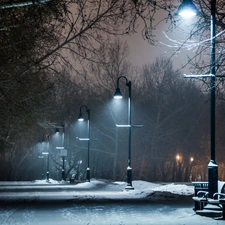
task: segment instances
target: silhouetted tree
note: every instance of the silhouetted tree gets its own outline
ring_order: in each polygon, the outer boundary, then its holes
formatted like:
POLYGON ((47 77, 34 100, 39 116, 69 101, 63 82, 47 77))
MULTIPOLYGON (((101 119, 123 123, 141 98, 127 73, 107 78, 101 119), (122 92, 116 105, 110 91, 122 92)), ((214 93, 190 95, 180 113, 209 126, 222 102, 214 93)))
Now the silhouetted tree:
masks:
MULTIPOLYGON (((168 179, 168 176, 171 176, 173 165, 169 165, 168 163, 173 164, 176 154, 180 153, 189 160, 192 155, 195 157, 195 149, 201 149, 200 141, 206 133, 203 129, 206 110, 207 106, 207 102, 204 96, 196 85, 190 81, 184 80, 179 72, 174 71, 171 61, 164 58, 157 58, 155 62, 149 65, 144 66, 142 76, 143 82, 142 93, 139 97, 138 106, 141 110, 139 114, 142 112, 142 116, 145 132, 142 138, 144 145, 144 152, 142 160, 147 160, 149 161, 147 170, 151 171, 149 175, 151 180, 160 179, 168 179)), ((145 166, 146 162, 142 162, 145 166)))

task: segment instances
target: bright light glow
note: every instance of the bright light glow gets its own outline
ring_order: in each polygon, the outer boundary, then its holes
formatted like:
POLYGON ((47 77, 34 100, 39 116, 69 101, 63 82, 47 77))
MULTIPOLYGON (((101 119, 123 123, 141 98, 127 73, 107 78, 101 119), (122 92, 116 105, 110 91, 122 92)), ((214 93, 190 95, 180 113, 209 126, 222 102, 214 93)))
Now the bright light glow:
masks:
POLYGON ((83 141, 87 141, 91 139, 87 138, 79 138, 79 140, 83 141))
POLYGON ((209 75, 206 74, 202 74, 204 75, 200 74, 199 75, 195 75, 191 74, 193 75, 188 75, 184 74, 184 78, 202 78, 215 77, 215 75, 211 74, 207 74, 209 75))
POLYGON ((196 16, 196 12, 192 11, 194 10, 188 9, 184 9, 186 10, 181 10, 183 11, 179 12, 180 17, 181 15, 182 17, 187 19, 188 18, 194 18, 192 17, 196 16))
POLYGON ((180 16, 185 18, 185 19, 189 18, 193 18, 193 17, 198 15, 200 14, 197 8, 193 2, 192 0, 183 0, 181 5, 178 8, 177 12, 175 14, 179 15, 180 16))
POLYGON ((176 156, 176 160, 179 161, 181 160, 181 157, 178 153, 176 156))
POLYGON ((42 152, 43 155, 48 155, 50 153, 46 152, 42 152))
POLYGON ((141 128, 144 126, 142 125, 120 125, 116 124, 117 127, 122 127, 127 128, 131 127, 134 128, 141 128))
POLYGON ((130 125, 120 125, 116 124, 117 127, 121 127, 128 128, 132 126, 130 125))
POLYGON ((120 88, 118 87, 117 86, 114 96, 115 99, 121 99, 122 97, 122 93, 120 92, 120 88))
POLYGON ((84 118, 79 118, 78 121, 82 122, 83 120, 84 122, 84 118))
POLYGON ((122 99, 122 96, 120 95, 114 95, 114 99, 122 99))

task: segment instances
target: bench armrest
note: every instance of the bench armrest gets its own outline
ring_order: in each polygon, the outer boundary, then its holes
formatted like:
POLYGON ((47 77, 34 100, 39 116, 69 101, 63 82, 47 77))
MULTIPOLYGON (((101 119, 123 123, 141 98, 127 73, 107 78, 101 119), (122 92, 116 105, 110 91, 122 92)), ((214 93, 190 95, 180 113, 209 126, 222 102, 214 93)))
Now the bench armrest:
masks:
POLYGON ((214 199, 218 198, 216 197, 225 198, 225 194, 221 193, 214 193, 213 198, 214 199))
POLYGON ((209 192, 205 191, 198 191, 197 193, 197 197, 202 198, 206 198, 207 199, 209 192))

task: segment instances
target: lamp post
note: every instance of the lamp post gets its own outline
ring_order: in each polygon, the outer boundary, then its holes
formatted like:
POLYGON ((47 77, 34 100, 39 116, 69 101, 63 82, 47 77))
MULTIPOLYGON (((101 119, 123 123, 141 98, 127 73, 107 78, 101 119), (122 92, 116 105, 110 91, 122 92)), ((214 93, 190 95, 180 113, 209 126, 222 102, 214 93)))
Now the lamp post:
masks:
POLYGON ((117 99, 121 99, 122 97, 122 93, 120 92, 119 83, 120 79, 125 79, 126 83, 126 85, 128 88, 129 95, 128 98, 128 125, 117 125, 117 127, 127 127, 129 131, 128 136, 128 159, 127 176, 127 184, 126 189, 134 189, 132 185, 132 176, 131 159, 131 81, 127 81, 129 80, 124 76, 119 76, 117 80, 117 86, 116 91, 114 95, 114 98, 117 99))
POLYGON ((49 159, 50 161, 49 156, 49 134, 46 135, 47 141, 47 150, 48 154, 47 161, 47 169, 46 176, 48 182, 49 180, 49 159))
POLYGON ((39 155, 38 158, 40 158, 42 160, 41 165, 41 178, 44 179, 44 156, 43 155, 39 155))
POLYGON ((82 164, 82 160, 79 160, 77 164, 77 180, 81 180, 79 179, 80 177, 80 165, 82 164))
MULTIPOLYGON (((202 77, 209 77, 210 79, 210 137, 211 144, 210 145, 211 154, 211 158, 210 161, 208 165, 208 181, 209 197, 212 198, 214 193, 218 192, 218 165, 216 164, 215 157, 215 80, 216 76, 215 59, 215 41, 216 37, 215 24, 216 17, 215 19, 216 5, 216 0, 211 0, 210 3, 211 24, 210 29, 211 29, 210 44, 210 74, 208 75, 203 75, 202 77)), ((194 16, 198 14, 198 11, 192 0, 183 0, 182 4, 180 5, 176 14, 187 17, 187 15, 194 16), (189 13, 192 12, 192 14, 189 13)), ((200 77, 202 76, 201 75, 197 75, 194 77, 200 77)), ((192 76, 188 76, 186 77, 190 77, 192 76)))
POLYGON ((190 176, 189 174, 190 181, 192 181, 192 169, 194 158, 192 157, 190 157, 190 167, 189 172, 190 176))
POLYGON ((47 159, 46 174, 46 181, 49 181, 49 159, 50 161, 49 156, 49 134, 47 134, 46 137, 46 149, 47 151, 46 152, 42 152, 42 155, 47 155, 47 159))
POLYGON ((181 182, 182 179, 181 174, 181 170, 182 160, 182 156, 179 154, 176 155, 177 167, 177 172, 176 181, 181 182))
POLYGON ((42 152, 43 155, 47 155, 47 162, 46 175, 46 181, 49 181, 49 152, 42 152))
POLYGON ((80 112, 78 117, 78 121, 83 121, 84 119, 82 115, 82 108, 85 108, 88 115, 88 138, 79 138, 79 140, 86 141, 88 141, 88 145, 87 160, 87 168, 86 173, 87 171, 86 178, 89 183, 90 181, 90 166, 89 168, 90 160, 90 110, 86 105, 82 105, 81 107, 80 105, 80 112))
POLYGON ((55 133, 59 133, 59 128, 62 128, 63 130, 62 143, 62 147, 56 147, 56 149, 60 150, 60 152, 62 159, 62 170, 61 172, 62 176, 62 180, 66 180, 65 175, 65 158, 67 155, 67 151, 64 147, 65 131, 65 126, 64 124, 61 126, 56 128, 56 129, 55 133))

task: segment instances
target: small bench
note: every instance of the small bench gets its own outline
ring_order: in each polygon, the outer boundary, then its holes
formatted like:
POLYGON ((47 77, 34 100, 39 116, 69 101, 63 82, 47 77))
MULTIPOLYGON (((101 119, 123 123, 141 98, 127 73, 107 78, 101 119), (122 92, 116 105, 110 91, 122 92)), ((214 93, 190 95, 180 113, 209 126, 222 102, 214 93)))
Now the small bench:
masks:
POLYGON ((221 192, 220 193, 216 193, 213 195, 213 199, 209 198, 208 199, 208 203, 216 205, 221 205, 222 207, 222 217, 216 219, 218 219, 225 220, 225 185, 224 183, 221 189, 221 192))
POLYGON ((208 191, 208 182, 192 182, 192 183, 194 186, 194 197, 192 198, 194 201, 194 211, 198 210, 202 210, 207 203, 208 191))
POLYGON ((195 202, 195 206, 194 210, 202 210, 207 203, 211 204, 221 206, 222 212, 222 217, 218 219, 220 219, 225 220, 225 183, 223 182, 218 182, 218 190, 220 190, 219 192, 215 193, 214 192, 213 198, 209 198, 208 195, 209 193, 207 189, 205 187, 205 190, 201 190, 197 192, 196 196, 193 197, 193 199, 195 202))

